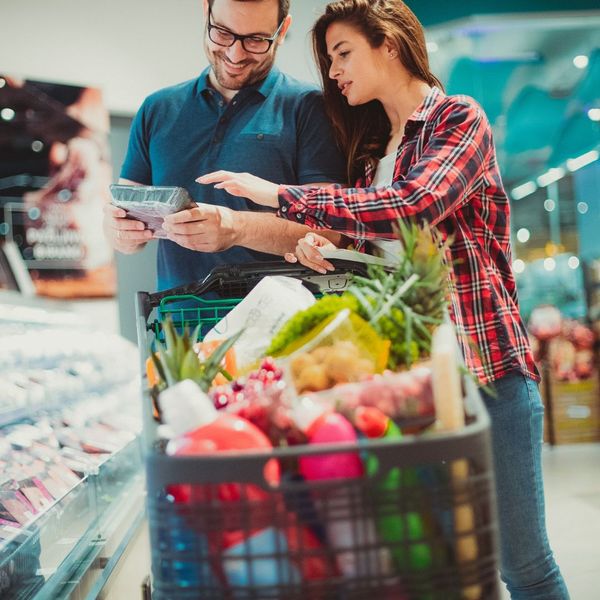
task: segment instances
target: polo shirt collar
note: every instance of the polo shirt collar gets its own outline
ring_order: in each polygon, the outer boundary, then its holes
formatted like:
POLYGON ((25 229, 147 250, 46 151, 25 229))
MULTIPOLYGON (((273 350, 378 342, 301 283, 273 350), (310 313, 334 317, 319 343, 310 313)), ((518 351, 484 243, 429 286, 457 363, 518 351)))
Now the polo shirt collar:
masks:
MULTIPOLYGON (((265 99, 273 89, 280 75, 280 71, 274 64, 269 73, 265 79, 250 86, 243 88, 246 94, 250 91, 255 91, 262 95, 265 99)), ((208 76, 210 72, 210 65, 201 73, 198 79, 198 86, 197 88, 198 94, 202 94, 213 89, 209 82, 208 76)))
POLYGON ((253 88, 266 98, 274 88, 276 82, 279 77, 280 73, 279 69, 274 65, 273 65, 269 73, 265 79, 261 82, 250 87, 253 88))

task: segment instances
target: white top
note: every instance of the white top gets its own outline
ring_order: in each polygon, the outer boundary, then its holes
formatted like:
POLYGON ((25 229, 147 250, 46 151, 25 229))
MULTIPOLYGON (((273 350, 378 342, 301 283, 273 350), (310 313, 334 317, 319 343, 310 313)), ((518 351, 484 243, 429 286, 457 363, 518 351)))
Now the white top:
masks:
MULTIPOLYGON (((395 150, 382 158, 379 162, 371 185, 374 187, 384 187, 392 185, 397 152, 395 150)), ((403 250, 402 243, 398 240, 376 239, 370 241, 373 246, 375 255, 397 262, 403 250)))

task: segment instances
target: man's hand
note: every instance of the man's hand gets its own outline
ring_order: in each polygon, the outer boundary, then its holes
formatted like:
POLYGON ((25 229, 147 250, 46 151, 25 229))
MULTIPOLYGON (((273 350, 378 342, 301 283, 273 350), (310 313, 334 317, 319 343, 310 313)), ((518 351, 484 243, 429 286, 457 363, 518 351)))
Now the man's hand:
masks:
POLYGON ((255 176, 248 173, 236 173, 222 170, 207 174, 196 179, 197 182, 203 184, 214 184, 215 189, 223 189, 235 196, 239 196, 247 198, 260 205, 274 208, 278 208, 278 185, 255 176))
POLYGON ((207 252, 217 252, 226 250, 237 244, 237 232, 235 228, 236 220, 236 213, 228 208, 216 205, 211 205, 199 203, 196 208, 188 209, 169 215, 164 219, 163 228, 169 239, 183 247, 196 251, 207 252))
POLYGON ((150 230, 146 229, 144 223, 139 221, 127 218, 127 213, 123 210, 111 204, 105 204, 104 209, 104 219, 103 226, 105 234, 111 245, 115 250, 125 254, 131 254, 140 250, 148 241, 152 239, 153 234, 150 230))

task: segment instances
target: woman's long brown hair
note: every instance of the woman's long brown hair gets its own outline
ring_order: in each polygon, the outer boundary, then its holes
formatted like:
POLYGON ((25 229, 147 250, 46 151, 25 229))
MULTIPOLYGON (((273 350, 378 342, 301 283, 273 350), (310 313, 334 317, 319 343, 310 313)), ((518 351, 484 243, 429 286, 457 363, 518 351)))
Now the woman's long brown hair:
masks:
POLYGON ((412 11, 401 0, 340 0, 328 4, 323 15, 316 22, 312 31, 313 50, 322 81, 326 111, 332 123, 338 144, 347 158, 347 175, 350 186, 364 174, 365 163, 373 163, 383 155, 390 133, 390 123, 381 103, 375 100, 363 105, 350 106, 342 95, 335 80, 329 78, 330 61, 326 45, 326 32, 333 22, 344 22, 356 28, 368 41, 372 48, 378 48, 387 41, 397 49, 400 61, 410 74, 432 86, 443 86, 430 70, 423 27, 412 11))

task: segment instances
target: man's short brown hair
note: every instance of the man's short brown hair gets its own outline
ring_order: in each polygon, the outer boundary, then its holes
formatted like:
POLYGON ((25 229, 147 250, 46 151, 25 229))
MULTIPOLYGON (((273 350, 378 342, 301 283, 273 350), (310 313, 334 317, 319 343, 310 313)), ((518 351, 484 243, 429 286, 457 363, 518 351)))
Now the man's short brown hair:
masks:
MULTIPOLYGON (((279 11, 278 16, 278 23, 280 24, 285 18, 289 14, 290 0, 278 0, 279 11)), ((235 0, 241 2, 256 2, 265 1, 267 0, 235 0)), ((207 0, 211 10, 215 0, 207 0)))

